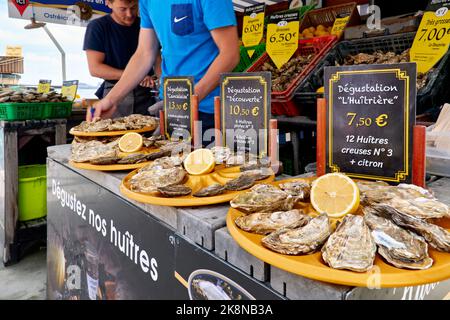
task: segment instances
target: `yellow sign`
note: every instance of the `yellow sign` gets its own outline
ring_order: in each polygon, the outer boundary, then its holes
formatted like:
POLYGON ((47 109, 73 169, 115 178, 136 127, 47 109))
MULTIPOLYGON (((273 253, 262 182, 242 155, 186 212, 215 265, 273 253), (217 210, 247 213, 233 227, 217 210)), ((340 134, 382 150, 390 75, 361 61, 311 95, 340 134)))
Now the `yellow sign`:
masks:
POLYGON ((22 47, 20 46, 12 46, 8 45, 7 47, 6 45, 6 56, 22 57, 22 47))
POLYGON ((445 55, 449 48, 450 42, 450 12, 446 7, 442 7, 435 12, 426 12, 423 17, 412 46, 410 53, 411 61, 417 63, 417 73, 425 73, 435 66, 438 61, 445 55))
MULTIPOLYGON (((242 40, 245 47, 250 47, 255 46, 259 44, 263 37, 264 29, 264 19, 265 15, 264 11, 259 13, 253 13, 247 16, 244 16, 243 23, 243 27, 242 40)), ((253 56, 254 50, 247 52, 251 58, 253 56)))
POLYGON ((289 61, 296 51, 298 47, 298 38, 299 22, 297 18, 297 21, 291 21, 289 22, 282 20, 276 24, 269 24, 267 27, 267 38, 266 49, 268 54, 279 70, 285 64, 289 61))
POLYGON ((350 18, 350 16, 346 16, 348 17, 338 18, 337 17, 333 25, 331 32, 332 35, 340 36, 344 30, 350 18))
POLYGON ((64 81, 63 84, 61 91, 61 94, 68 99, 68 100, 73 101, 75 100, 78 87, 78 80, 74 80, 72 81, 64 81))
POLYGON ((38 90, 37 88, 38 93, 49 93, 51 88, 51 80, 40 80, 38 86, 38 90))

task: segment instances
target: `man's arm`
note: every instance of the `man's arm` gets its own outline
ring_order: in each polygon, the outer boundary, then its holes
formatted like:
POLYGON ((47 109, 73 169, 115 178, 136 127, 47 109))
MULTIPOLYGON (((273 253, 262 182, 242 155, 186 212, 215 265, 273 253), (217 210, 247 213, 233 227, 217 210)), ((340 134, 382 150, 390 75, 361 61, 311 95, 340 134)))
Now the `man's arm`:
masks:
POLYGON ((122 77, 123 70, 117 69, 108 65, 104 63, 105 57, 105 53, 93 50, 88 49, 86 52, 88 63, 89 70, 90 74, 94 77, 101 78, 105 80, 118 80, 122 77))
POLYGON ((237 26, 229 26, 227 27, 218 28, 210 31, 213 38, 219 50, 219 54, 210 66, 203 78, 199 81, 195 87, 195 92, 201 101, 204 98, 213 90, 218 86, 220 79, 220 73, 231 72, 239 62, 240 58, 238 40, 237 26))
MULTIPOLYGON (((116 105, 132 90, 141 82, 148 73, 151 67, 153 66, 159 47, 158 39, 153 29, 147 29, 141 28, 138 47, 136 51, 130 60, 119 81, 108 94, 105 98, 95 105, 95 117, 107 118, 112 116, 116 109, 116 105)), ((86 119, 89 121, 93 120, 89 112, 86 119)))

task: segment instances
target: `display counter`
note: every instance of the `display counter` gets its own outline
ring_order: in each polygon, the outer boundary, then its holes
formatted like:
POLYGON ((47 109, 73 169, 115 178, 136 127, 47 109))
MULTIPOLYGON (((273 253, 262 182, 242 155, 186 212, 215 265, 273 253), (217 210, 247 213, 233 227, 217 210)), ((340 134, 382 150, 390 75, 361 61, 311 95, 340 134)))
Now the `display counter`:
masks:
MULTIPOLYGON (((450 299, 450 280, 414 287, 391 288, 377 289, 377 273, 366 287, 351 287, 331 284, 301 277, 273 267, 254 257, 239 247, 229 234, 225 223, 229 205, 225 204, 191 208, 181 208, 143 204, 128 199, 119 192, 120 182, 127 172, 104 172, 81 170, 69 166, 70 145, 49 147, 47 176, 48 192, 48 270, 47 296, 51 299, 335 299, 450 299)), ((442 178, 428 185, 440 200, 449 204, 450 179, 442 178)))

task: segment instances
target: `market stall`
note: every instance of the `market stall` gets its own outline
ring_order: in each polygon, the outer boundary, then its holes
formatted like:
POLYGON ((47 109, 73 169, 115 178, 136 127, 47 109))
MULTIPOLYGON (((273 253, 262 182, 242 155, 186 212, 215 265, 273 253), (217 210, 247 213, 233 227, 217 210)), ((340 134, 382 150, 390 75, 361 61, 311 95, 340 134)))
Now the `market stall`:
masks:
MULTIPOLYGON (((243 8, 242 27, 241 70, 220 75, 220 96, 214 98, 214 131, 209 140, 203 139, 198 125, 199 101, 192 89, 193 79, 189 74, 167 77, 163 84, 164 104, 158 118, 138 115, 84 122, 69 131, 74 137, 73 144, 48 148, 48 275, 47 294, 50 299, 184 299, 199 300, 308 299, 449 299, 450 289, 450 181, 443 166, 433 173, 427 148, 444 152, 448 145, 448 106, 440 107, 450 99, 443 85, 450 80, 447 68, 450 33, 437 37, 427 34, 426 45, 447 49, 427 52, 419 32, 395 27, 396 34, 349 40, 364 20, 355 2, 317 7, 283 9, 264 18, 264 6, 243 8), (416 120, 419 114, 435 125, 427 129, 416 120), (288 139, 295 143, 291 152, 284 152, 288 139), (285 170, 290 159, 292 171, 285 170)), ((421 23, 448 16, 448 11, 440 9, 425 13, 421 23)), ((398 21, 410 27, 411 20, 398 21)))

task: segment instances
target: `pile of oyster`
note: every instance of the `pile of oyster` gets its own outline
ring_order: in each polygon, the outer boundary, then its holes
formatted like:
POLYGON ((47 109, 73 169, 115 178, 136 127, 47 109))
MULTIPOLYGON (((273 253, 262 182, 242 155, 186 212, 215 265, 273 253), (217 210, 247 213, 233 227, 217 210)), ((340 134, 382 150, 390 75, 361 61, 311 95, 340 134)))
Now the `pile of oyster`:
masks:
POLYGON ((434 265, 428 251, 428 246, 443 252, 450 252, 450 232, 434 223, 438 218, 450 218, 450 211, 448 206, 440 202, 427 190, 413 185, 403 184, 391 186, 381 182, 358 182, 361 193, 363 215, 348 215, 336 223, 337 227, 333 230, 333 223, 326 214, 308 214, 302 209, 295 209, 294 207, 306 208, 304 201, 308 199, 310 190, 308 181, 301 180, 280 185, 280 188, 268 185, 259 185, 253 188, 247 193, 241 194, 231 201, 231 206, 241 211, 242 215, 234 220, 238 227, 248 232, 265 235, 261 241, 263 246, 278 253, 289 255, 303 255, 321 251, 323 261, 332 268, 350 270, 358 272, 365 272, 372 269, 377 251, 387 263, 399 268, 412 269, 426 269, 434 265))
POLYGON ((272 91, 278 92, 285 91, 293 80, 295 78, 303 71, 312 60, 315 55, 311 54, 306 56, 301 55, 297 55, 279 69, 275 66, 273 62, 270 60, 263 65, 261 69, 263 71, 270 71, 272 74, 272 91))
POLYGON ((15 91, 9 90, 11 91, 0 91, 0 103, 37 103, 60 102, 68 102, 67 98, 58 93, 54 91, 47 93, 39 93, 33 90, 27 90, 15 91))
POLYGON ((121 137, 95 137, 87 138, 75 137, 72 143, 72 152, 70 160, 77 163, 89 163, 95 165, 129 164, 134 164, 146 162, 160 158, 169 155, 175 146, 172 144, 162 136, 153 136, 149 138, 143 137, 144 146, 147 150, 151 151, 151 148, 159 148, 159 151, 154 152, 144 152, 142 151, 130 154, 124 155, 120 153, 118 142, 121 137))
MULTIPOLYGON (((363 53, 359 53, 355 55, 349 55, 346 57, 344 59, 343 65, 349 65, 372 64, 394 64, 406 62, 410 62, 410 49, 405 49, 402 53, 398 54, 392 51, 386 52, 379 50, 375 51, 373 54, 363 53)), ((427 83, 429 74, 434 70, 432 69, 425 74, 423 73, 418 73, 416 85, 417 91, 424 87, 427 83)), ((339 63, 336 62, 336 65, 339 66, 339 63)))
POLYGON ((72 130, 80 132, 99 132, 118 131, 135 130, 139 130, 145 128, 149 128, 150 131, 156 129, 159 124, 159 120, 154 117, 138 114, 133 114, 129 116, 112 119, 104 119, 96 118, 91 122, 84 121, 79 125, 72 128, 72 130))
POLYGON ((266 179, 274 174, 270 167, 270 161, 266 159, 262 159, 254 158, 248 154, 236 155, 232 154, 228 148, 220 147, 216 147, 212 149, 216 159, 217 164, 225 164, 225 166, 240 166, 241 173, 236 178, 228 180, 225 184, 214 183, 197 190, 193 190, 185 184, 188 178, 188 174, 183 167, 183 161, 190 151, 190 147, 180 142, 170 142, 160 148, 162 151, 158 154, 162 156, 151 163, 140 169, 137 174, 130 179, 130 187, 132 191, 148 194, 156 193, 161 196, 170 197, 176 197, 190 195, 197 197, 210 197, 219 195, 229 191, 238 191, 251 188, 259 181, 266 179))

